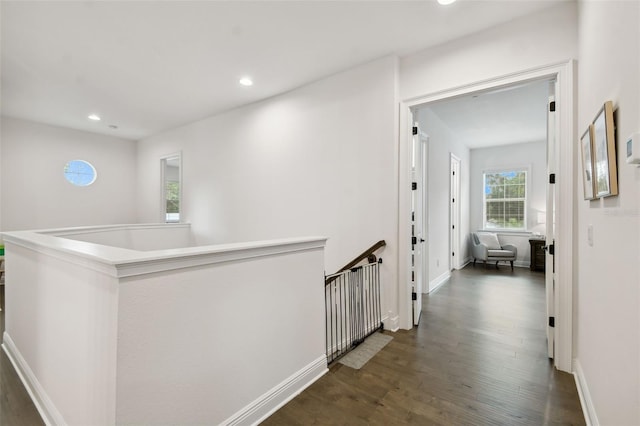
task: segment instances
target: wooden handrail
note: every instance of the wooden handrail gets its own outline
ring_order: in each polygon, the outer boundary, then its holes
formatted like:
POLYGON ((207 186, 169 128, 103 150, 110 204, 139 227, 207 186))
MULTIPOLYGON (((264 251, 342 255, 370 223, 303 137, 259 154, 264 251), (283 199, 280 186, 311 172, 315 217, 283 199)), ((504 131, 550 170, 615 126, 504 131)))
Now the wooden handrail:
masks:
MULTIPOLYGON (((358 263, 367 258, 380 248, 386 246, 386 242, 384 240, 380 240, 374 244, 355 258, 350 262, 336 272, 334 273, 337 274, 346 270, 350 269, 358 264, 358 263)), ((332 282, 335 278, 326 280, 326 282, 332 282)))

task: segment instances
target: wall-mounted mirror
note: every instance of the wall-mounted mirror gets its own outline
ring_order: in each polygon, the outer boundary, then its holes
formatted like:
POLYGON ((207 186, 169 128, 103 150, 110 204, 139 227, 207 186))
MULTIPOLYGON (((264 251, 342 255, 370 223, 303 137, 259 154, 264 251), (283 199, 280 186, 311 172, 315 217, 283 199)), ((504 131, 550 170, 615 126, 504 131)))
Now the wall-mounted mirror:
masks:
POLYGON ((181 154, 175 154, 161 159, 162 181, 162 210, 163 220, 168 223, 175 223, 180 222, 181 188, 181 154))

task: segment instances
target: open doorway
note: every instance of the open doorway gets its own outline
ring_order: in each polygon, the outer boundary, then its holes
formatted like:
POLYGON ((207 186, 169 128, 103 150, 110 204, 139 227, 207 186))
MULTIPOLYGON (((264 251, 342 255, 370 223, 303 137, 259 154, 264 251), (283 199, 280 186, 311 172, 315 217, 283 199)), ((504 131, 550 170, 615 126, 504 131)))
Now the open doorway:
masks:
MULTIPOLYGON (((566 172, 567 181, 561 182, 555 196, 555 200, 562 198, 556 209, 560 217, 557 223, 559 232, 557 237, 567 242, 560 254, 556 248, 556 255, 565 256, 571 252, 571 230, 570 221, 572 205, 571 193, 572 183, 572 125, 572 90, 570 80, 573 63, 551 69, 543 69, 465 88, 437 94, 408 102, 404 102, 401 109, 401 123, 419 121, 419 114, 432 114, 431 121, 439 122, 442 131, 446 133, 448 121, 444 115, 427 111, 426 107, 435 105, 436 102, 453 103, 460 101, 465 97, 481 101, 492 95, 503 94, 535 84, 544 85, 544 103, 541 109, 545 125, 541 128, 544 141, 538 155, 546 161, 546 107, 549 91, 549 82, 557 80, 566 83, 558 89, 560 102, 564 107, 564 114, 560 114, 557 129, 559 140, 567 140, 566 144, 558 144, 558 166, 566 172), (569 195, 565 198, 559 195, 563 193, 569 195)), ((474 178, 476 189, 472 189, 471 172, 471 154, 453 149, 438 147, 435 134, 439 130, 423 125, 430 138, 429 151, 430 158, 437 161, 437 155, 431 155, 439 149, 446 151, 447 160, 429 164, 427 174, 430 182, 439 182, 440 187, 429 186, 428 191, 429 195, 427 216, 429 227, 426 231, 429 241, 439 240, 443 247, 437 248, 429 246, 427 250, 429 254, 428 264, 431 275, 423 280, 425 288, 430 289, 434 279, 440 279, 438 265, 444 263, 445 274, 451 266, 456 265, 451 260, 452 247, 450 229, 452 219, 450 201, 451 188, 448 179, 435 178, 431 175, 441 166, 446 167, 448 176, 451 166, 450 157, 452 153, 461 160, 460 178, 462 182, 460 198, 461 217, 466 211, 470 212, 468 221, 463 217, 459 218, 462 224, 459 230, 461 246, 459 250, 464 260, 458 264, 462 267, 470 257, 468 252, 464 254, 471 229, 476 230, 486 228, 486 212, 478 213, 478 207, 464 209, 463 205, 465 198, 465 180, 468 179, 468 197, 483 197, 484 185, 474 178), (446 208, 439 212, 431 196, 436 196, 443 191, 446 208), (447 226, 434 226, 435 217, 443 212, 447 226), (444 238, 439 238, 434 234, 439 229, 445 229, 444 238), (438 249, 444 254, 440 258, 438 249), (467 172, 465 177, 465 162, 467 172)), ((553 333, 557 336, 556 365, 560 370, 571 371, 571 268, 562 268, 562 271, 556 271, 559 280, 554 292, 560 295, 553 303, 556 308, 555 329, 553 333), (558 328, 559 316, 562 324, 558 328)), ((522 214, 520 226, 515 226, 528 246, 528 236, 535 234, 545 233, 546 191, 546 169, 541 173, 528 170, 532 182, 526 184, 527 194, 536 192, 543 202, 536 207, 532 205, 530 199, 522 214), (534 180, 542 185, 543 191, 533 191, 529 186, 534 180)), ((529 266, 529 248, 525 245, 519 257, 519 266, 529 266)), ((489 159, 501 157, 496 152, 507 151, 506 147, 494 147, 494 153, 486 152, 489 159)), ((403 169, 403 156, 409 153, 400 144, 401 170, 403 169)), ((407 204, 401 194, 400 218, 407 204)), ((499 119, 506 116, 504 108, 493 115, 499 119)), ((476 136, 481 133, 476 125, 469 130, 476 136)), ((506 119, 502 122, 504 130, 509 130, 509 123, 506 119)), ((453 114, 462 115, 460 109, 452 108, 453 114)), ((460 138, 452 137, 453 145, 460 143, 460 138)), ((401 249, 400 259, 401 265, 406 255, 401 249)), ((401 172, 401 188, 404 188, 403 180, 405 173, 401 172)), ((486 207, 486 200, 482 200, 478 205, 486 207)), ((401 129, 401 133, 406 134, 407 130, 401 129)), ((401 136, 401 140, 411 140, 401 136)), ((467 115, 467 122, 472 122, 467 115)), ((559 263, 558 257, 555 263, 559 263)))
MULTIPOLYGON (((413 109, 418 128, 423 129, 430 135, 425 176, 430 176, 424 180, 427 211, 423 230, 414 222, 414 235, 430 235, 424 248, 425 262, 428 266, 425 276, 413 280, 425 283, 423 293, 428 294, 449 281, 451 271, 464 268, 472 259, 470 234, 475 232, 492 233, 502 246, 511 246, 517 249, 516 267, 530 268, 536 257, 532 242, 542 242, 547 234, 547 224, 553 225, 553 219, 547 221, 548 202, 553 206, 553 196, 548 200, 548 173, 552 173, 554 162, 554 150, 553 117, 549 111, 555 89, 555 79, 541 79, 417 106, 413 109), (450 185, 443 184, 448 179, 450 185), (464 210, 464 218, 459 217, 464 210)), ((547 290, 547 316, 553 317, 554 306, 553 293, 547 290)), ((553 359, 554 335, 551 327, 548 334, 548 356, 553 359)), ((553 270, 549 269, 548 289, 553 288, 553 270)), ((552 225, 548 245, 553 241, 552 225)), ((414 299, 414 319, 416 303, 414 299)))
POLYGON ((430 136, 427 174, 429 178, 427 196, 429 229, 423 234, 429 235, 430 275, 425 282, 442 281, 450 270, 464 267, 471 259, 469 233, 481 230, 490 231, 499 234, 505 244, 512 244, 518 248, 517 266, 530 267, 529 238, 546 234, 547 148, 547 115, 549 92, 554 81, 543 79, 417 106, 413 110, 420 127, 430 136))

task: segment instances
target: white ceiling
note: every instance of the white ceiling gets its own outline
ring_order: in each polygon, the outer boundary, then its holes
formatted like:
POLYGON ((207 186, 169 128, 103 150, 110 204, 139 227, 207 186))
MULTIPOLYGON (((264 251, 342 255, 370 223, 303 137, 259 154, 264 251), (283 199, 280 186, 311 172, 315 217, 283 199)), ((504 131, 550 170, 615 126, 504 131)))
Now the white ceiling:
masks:
POLYGON ((547 139, 547 107, 549 100, 549 80, 544 80, 471 95, 437 102, 427 106, 443 123, 451 131, 458 141, 472 149, 493 146, 542 141, 547 139))
POLYGON ((560 0, 511 0, 493 1, 463 0, 446 7, 438 5, 435 0, 338 1, 137 1, 0 1, 1 25, 1 114, 50 124, 133 139, 138 139, 246 104, 270 97, 359 64, 391 54, 404 55, 466 35, 552 6, 560 0), (246 88, 236 84, 244 74, 253 77, 256 85, 246 88), (104 118, 99 122, 92 122, 86 118, 93 112, 104 118))

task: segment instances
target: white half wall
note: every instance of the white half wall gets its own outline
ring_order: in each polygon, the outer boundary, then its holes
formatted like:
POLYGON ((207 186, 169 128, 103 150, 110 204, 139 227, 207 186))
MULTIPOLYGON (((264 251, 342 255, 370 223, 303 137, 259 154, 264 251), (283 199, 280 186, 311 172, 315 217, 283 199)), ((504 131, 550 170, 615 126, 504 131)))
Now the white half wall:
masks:
POLYGON ((285 94, 157 135, 138 143, 138 204, 140 222, 157 222, 160 217, 160 157, 182 151, 182 203, 181 220, 191 223, 196 244, 226 243, 240 241, 279 238, 301 235, 326 235, 325 267, 327 273, 333 273, 378 240, 385 239, 388 245, 379 253, 385 259, 381 269, 386 314, 397 315, 396 300, 397 181, 396 114, 395 102, 397 58, 385 58, 327 78, 285 94))
POLYGON ((46 423, 52 425, 115 425, 116 400, 115 395, 117 335, 118 285, 117 278, 80 264, 51 254, 51 250, 41 247, 32 249, 5 240, 7 264, 5 294, 6 306, 3 348, 13 360, 46 423))
POLYGON ((575 168, 577 218, 576 229, 578 258, 576 268, 577 331, 576 335, 577 357, 593 406, 587 409, 603 425, 623 425, 640 424, 640 258, 640 168, 625 163, 625 142, 627 137, 640 129, 640 1, 585 1, 579 3, 580 42, 578 135, 585 131, 605 101, 613 100, 616 134, 619 196, 591 201, 584 201, 580 166, 575 168), (593 245, 589 244, 587 235, 590 225, 593 230, 593 245))
POLYGON ((0 230, 5 231, 105 224, 132 223, 136 220, 135 189, 135 142, 128 140, 6 117, 2 117, 0 141, 2 154, 0 161, 2 174, 0 196, 1 223, 0 230), (77 187, 66 181, 63 173, 66 162, 77 159, 87 160, 97 169, 97 179, 91 186, 77 187))
MULTIPOLYGON (((7 246, 6 325, 2 343, 47 424, 66 425, 165 424, 203 425, 224 424, 251 425, 259 422, 326 373, 323 255, 325 239, 317 236, 221 245, 140 251, 59 237, 74 233, 70 229, 40 232, 24 231, 2 233, 7 246)), ((120 233, 128 228, 132 234, 145 233, 153 242, 188 225, 151 225, 123 227, 95 227, 94 233, 120 233)), ((91 235, 89 227, 76 230, 91 235)), ((120 239, 116 237, 102 237, 104 241, 120 239)))
POLYGON ((62 238, 139 251, 147 251, 190 247, 194 246, 189 224, 152 224, 118 225, 63 229, 42 232, 49 235, 54 235, 62 238))

